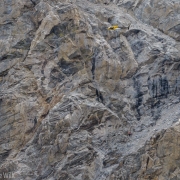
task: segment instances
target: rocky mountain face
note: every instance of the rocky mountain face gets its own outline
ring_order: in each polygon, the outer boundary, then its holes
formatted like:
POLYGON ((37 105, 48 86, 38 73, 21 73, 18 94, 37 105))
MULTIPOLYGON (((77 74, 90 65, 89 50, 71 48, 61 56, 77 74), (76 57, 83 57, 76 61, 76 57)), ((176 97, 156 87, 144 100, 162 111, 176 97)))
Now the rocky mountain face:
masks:
POLYGON ((0 174, 3 179, 5 172, 12 172, 14 180, 39 180, 44 179, 53 180, 180 180, 180 124, 179 120, 180 114, 180 6, 179 0, 0 0, 0 174), (121 28, 112 31, 106 29, 110 26, 116 24, 121 28))

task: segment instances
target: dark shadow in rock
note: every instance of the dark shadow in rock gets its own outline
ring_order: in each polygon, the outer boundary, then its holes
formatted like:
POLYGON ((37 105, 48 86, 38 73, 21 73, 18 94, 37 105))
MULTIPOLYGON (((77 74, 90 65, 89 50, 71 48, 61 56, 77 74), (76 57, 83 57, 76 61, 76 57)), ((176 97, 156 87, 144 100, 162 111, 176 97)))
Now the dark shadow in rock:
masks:
POLYGON ((11 151, 12 150, 8 150, 5 152, 0 154, 0 164, 2 164, 6 159, 9 155, 11 151))
POLYGON ((31 43, 32 40, 30 38, 26 38, 26 39, 20 41, 15 45, 12 47, 16 49, 20 49, 29 50, 30 49, 31 43))
POLYGON ((134 84, 134 88, 136 92, 135 99, 136 97, 136 105, 135 105, 138 115, 137 120, 140 120, 141 118, 141 113, 139 107, 142 105, 143 101, 143 93, 141 91, 142 84, 141 83, 139 80, 140 79, 133 78, 134 84))
POLYGON ((70 61, 66 61, 63 57, 58 63, 59 67, 60 67, 62 72, 67 76, 73 75, 82 69, 83 69, 83 65, 81 61, 80 60, 70 61))
POLYGON ((59 72, 61 71, 57 68, 56 68, 52 69, 52 70, 50 74, 50 80, 49 87, 53 88, 57 85, 55 84, 62 82, 65 78, 65 74, 64 76, 62 72, 59 72))
POLYGON ((22 58, 23 57, 23 53, 22 55, 21 53, 17 51, 18 52, 12 52, 11 54, 7 54, 0 57, 0 61, 8 60, 11 59, 9 60, 16 58, 22 58))
POLYGON ((103 98, 102 93, 98 90, 96 89, 97 102, 98 101, 100 102, 103 103, 103 98))

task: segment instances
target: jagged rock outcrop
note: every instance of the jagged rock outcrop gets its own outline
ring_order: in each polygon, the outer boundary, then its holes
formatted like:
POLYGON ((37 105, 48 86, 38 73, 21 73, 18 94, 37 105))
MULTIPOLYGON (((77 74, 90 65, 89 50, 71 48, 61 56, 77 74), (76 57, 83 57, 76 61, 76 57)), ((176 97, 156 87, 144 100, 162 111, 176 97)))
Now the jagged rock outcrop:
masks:
POLYGON ((106 180, 174 180, 180 178, 179 160, 180 162, 179 145, 180 127, 179 123, 180 107, 179 91, 180 85, 179 66, 180 68, 179 18, 178 14, 180 6, 179 1, 165 0, 139 0, 135 1, 129 0, 114 1, 108 0, 17 0, 11 1, 5 0, 0 3, 0 130, 0 174, 11 171, 14 179, 21 180, 43 179, 56 180, 106 180), (120 28, 114 31, 108 31, 108 26, 118 24, 120 28))

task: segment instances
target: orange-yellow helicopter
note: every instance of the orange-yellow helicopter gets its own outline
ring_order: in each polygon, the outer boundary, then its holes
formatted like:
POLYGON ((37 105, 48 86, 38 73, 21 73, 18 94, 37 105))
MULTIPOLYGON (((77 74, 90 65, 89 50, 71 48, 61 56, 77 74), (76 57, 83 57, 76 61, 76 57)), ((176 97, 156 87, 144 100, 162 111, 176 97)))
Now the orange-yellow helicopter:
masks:
POLYGON ((108 27, 108 30, 113 30, 120 29, 118 25, 115 25, 108 27))

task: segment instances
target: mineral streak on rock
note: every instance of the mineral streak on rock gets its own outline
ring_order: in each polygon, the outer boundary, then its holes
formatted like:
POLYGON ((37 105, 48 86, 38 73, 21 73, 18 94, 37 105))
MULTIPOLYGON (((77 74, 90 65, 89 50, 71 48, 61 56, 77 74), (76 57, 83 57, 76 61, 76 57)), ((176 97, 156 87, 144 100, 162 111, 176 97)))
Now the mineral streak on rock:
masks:
POLYGON ((5 173, 10 173, 15 180, 39 180, 43 179, 54 180, 173 180, 180 179, 180 153, 179 149, 180 135, 180 126, 179 122, 180 114, 180 78, 179 74, 180 68, 180 19, 179 15, 180 9, 180 4, 178 0, 0 0, 0 7, 0 153, 0 178, 5 178, 5 173), (117 24, 119 28, 113 31, 107 28, 117 24))

